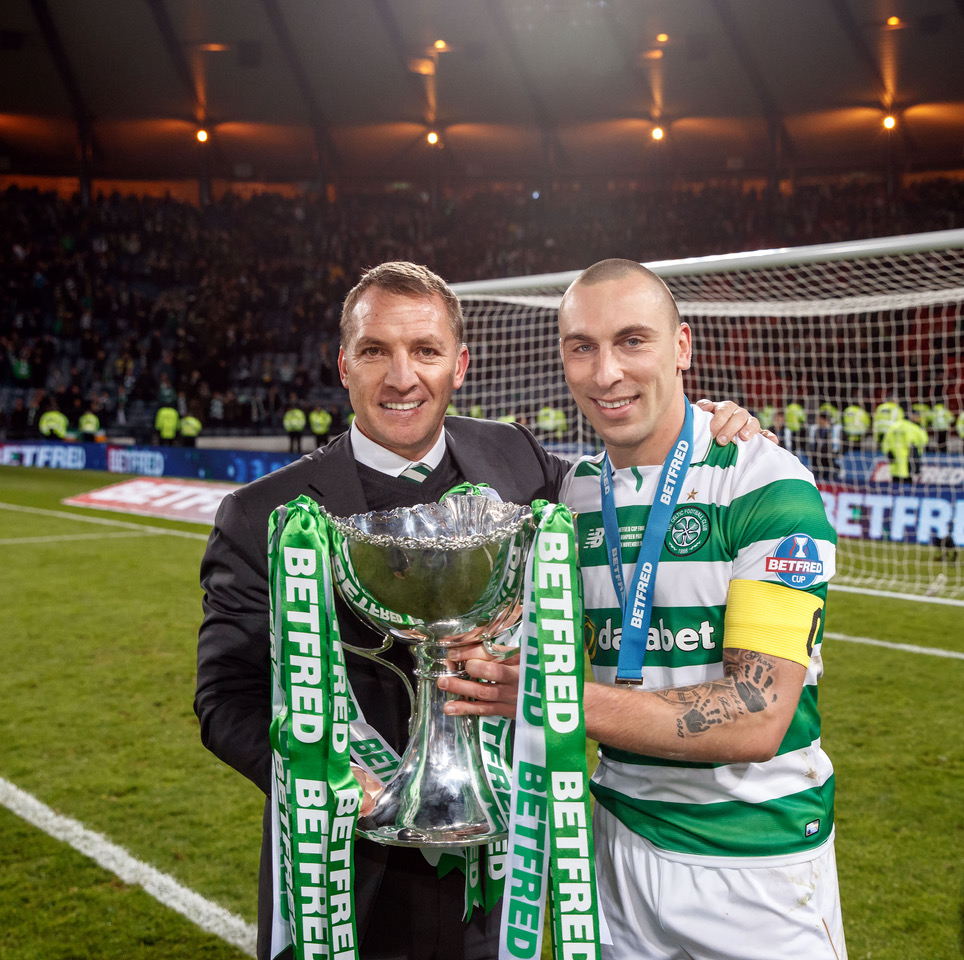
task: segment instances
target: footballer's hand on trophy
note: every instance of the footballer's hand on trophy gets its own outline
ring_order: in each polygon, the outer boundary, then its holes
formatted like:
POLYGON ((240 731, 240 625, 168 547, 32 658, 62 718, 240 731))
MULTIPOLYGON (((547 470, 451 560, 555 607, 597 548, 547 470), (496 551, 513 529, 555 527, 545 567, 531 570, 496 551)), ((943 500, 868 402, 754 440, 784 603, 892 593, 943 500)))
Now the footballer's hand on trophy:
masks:
POLYGON ((459 664, 467 677, 451 675, 439 677, 438 687, 458 699, 447 699, 443 711, 449 715, 505 716, 511 718, 515 716, 518 690, 520 657, 518 650, 508 647, 501 649, 497 648, 496 653, 505 655, 505 659, 494 659, 485 644, 465 651, 466 658, 459 664))
POLYGON ((378 797, 384 787, 381 781, 367 772, 363 767, 353 764, 350 769, 356 780, 362 788, 363 794, 359 811, 360 816, 366 816, 373 811, 378 797))

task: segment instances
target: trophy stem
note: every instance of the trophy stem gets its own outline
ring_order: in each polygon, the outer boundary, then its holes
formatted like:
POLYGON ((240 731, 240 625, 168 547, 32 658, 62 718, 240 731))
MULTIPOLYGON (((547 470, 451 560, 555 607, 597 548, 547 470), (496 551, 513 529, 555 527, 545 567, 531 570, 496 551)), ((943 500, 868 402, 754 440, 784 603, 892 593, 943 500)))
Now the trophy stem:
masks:
POLYGON ((463 671, 452 668, 445 645, 428 642, 411 646, 418 684, 413 731, 398 770, 379 796, 372 813, 358 821, 358 833, 379 843, 404 846, 457 847, 486 844, 506 836, 507 826, 485 775, 476 717, 446 715, 443 704, 452 697, 437 687, 437 679, 442 676, 467 677, 463 671))

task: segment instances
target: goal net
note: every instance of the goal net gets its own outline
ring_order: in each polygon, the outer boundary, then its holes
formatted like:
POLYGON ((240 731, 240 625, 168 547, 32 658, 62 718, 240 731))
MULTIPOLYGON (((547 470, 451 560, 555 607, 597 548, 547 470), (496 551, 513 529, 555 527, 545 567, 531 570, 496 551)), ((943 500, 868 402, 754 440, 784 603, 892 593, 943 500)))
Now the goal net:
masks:
MULTIPOLYGON (((837 586, 964 602, 964 326, 964 230, 650 263, 672 289, 682 316, 693 328, 693 363, 684 380, 689 398, 735 399, 776 429, 782 416, 793 428, 780 434, 813 471, 839 536, 837 586), (916 435, 905 429, 888 433, 885 421, 870 423, 882 403, 928 432, 921 454, 911 441, 906 472, 898 449, 916 435)), ((578 273, 574 272, 455 284, 466 313, 471 365, 458 398, 460 412, 491 417, 511 417, 526 422, 550 448, 570 458, 599 449, 597 440, 567 393, 558 353, 555 315, 563 292, 578 273)))

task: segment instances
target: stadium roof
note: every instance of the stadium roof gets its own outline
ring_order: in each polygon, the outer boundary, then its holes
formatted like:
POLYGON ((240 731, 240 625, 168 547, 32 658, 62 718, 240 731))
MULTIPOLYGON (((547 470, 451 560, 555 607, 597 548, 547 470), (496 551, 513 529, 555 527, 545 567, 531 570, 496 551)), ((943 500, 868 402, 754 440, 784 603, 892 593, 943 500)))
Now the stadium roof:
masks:
POLYGON ((399 181, 457 184, 504 180, 538 187, 551 181, 654 177, 662 171, 692 177, 802 176, 862 172, 879 177, 889 160, 896 171, 961 169, 964 161, 964 0, 81 0, 4 0, 0 13, 0 173, 77 175, 83 156, 93 178, 196 178, 206 155, 210 176, 224 179, 383 184, 399 181), (194 137, 201 126, 211 135, 203 148, 194 137), (893 132, 882 127, 888 112, 897 118, 893 132), (438 132, 440 146, 428 145, 429 131, 438 132), (656 125, 666 133, 660 142, 651 137, 656 125))

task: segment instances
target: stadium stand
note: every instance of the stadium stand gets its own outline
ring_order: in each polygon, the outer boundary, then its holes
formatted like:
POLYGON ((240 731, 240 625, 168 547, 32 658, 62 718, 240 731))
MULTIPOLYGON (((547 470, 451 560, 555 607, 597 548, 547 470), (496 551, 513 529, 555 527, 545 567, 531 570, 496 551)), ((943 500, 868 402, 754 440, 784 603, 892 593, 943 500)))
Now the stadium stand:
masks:
MULTIPOLYGON (((107 434, 149 442, 158 404, 176 401, 181 416, 191 413, 204 424, 204 436, 279 433, 286 400, 293 392, 305 405, 324 405, 340 421, 347 413, 336 370, 338 317, 343 294, 363 269, 386 258, 424 261, 453 281, 574 270, 605 256, 629 256, 646 261, 964 227, 964 181, 940 178, 905 185, 892 194, 876 183, 798 188, 789 196, 720 188, 659 194, 510 196, 485 192, 438 208, 415 197, 349 196, 336 202, 263 194, 244 201, 231 195, 203 208, 170 199, 100 195, 88 206, 50 193, 10 188, 0 195, 0 217, 7 226, 6 255, 0 262, 0 406, 4 430, 19 429, 18 397, 27 408, 27 432, 35 434, 40 415, 55 402, 74 425, 88 407, 96 413, 107 434)), ((728 332, 719 330, 719 363, 726 366, 728 332)), ((766 355, 766 343, 752 343, 740 355, 766 355)), ((733 376, 718 381, 725 394, 733 376)), ((960 353, 949 349, 948 364, 960 353)))

